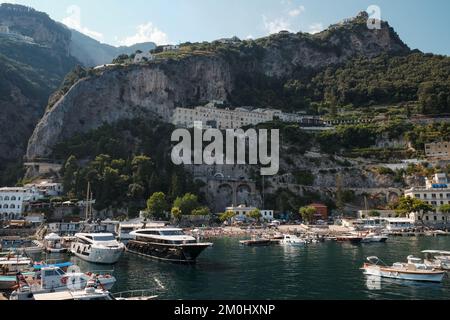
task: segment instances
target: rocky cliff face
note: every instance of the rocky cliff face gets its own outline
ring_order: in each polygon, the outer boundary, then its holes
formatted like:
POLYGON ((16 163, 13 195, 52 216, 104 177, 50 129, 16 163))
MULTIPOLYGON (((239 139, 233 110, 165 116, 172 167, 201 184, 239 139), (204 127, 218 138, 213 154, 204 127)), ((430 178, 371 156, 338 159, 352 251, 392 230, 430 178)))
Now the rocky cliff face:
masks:
POLYGON ((372 57, 384 53, 403 53, 409 50, 388 25, 383 22, 381 30, 369 30, 362 15, 351 21, 332 28, 317 35, 283 33, 207 53, 180 55, 173 59, 161 59, 145 65, 116 66, 80 80, 46 113, 36 128, 29 142, 27 154, 28 159, 46 157, 50 155, 55 144, 75 134, 89 131, 98 127, 104 123, 113 123, 119 120, 140 117, 159 117, 164 120, 169 120, 174 108, 178 106, 189 106, 212 100, 230 101, 233 94, 239 90, 238 79, 259 75, 275 80, 289 77, 305 69, 318 70, 327 66, 343 63, 356 56, 372 57))
MULTIPOLYGON (((27 142, 32 133, 35 126, 43 114, 49 96, 57 87, 64 76, 78 62, 68 55, 68 47, 70 40, 70 32, 64 27, 51 20, 47 15, 22 6, 3 4, 0 7, 0 25, 8 27, 8 32, 0 33, 0 107, 2 111, 0 117, 0 130, 2 134, 0 138, 0 159, 16 161, 22 157, 26 150, 27 142)), ((3 161, 0 165, 0 170, 2 169, 3 161)))

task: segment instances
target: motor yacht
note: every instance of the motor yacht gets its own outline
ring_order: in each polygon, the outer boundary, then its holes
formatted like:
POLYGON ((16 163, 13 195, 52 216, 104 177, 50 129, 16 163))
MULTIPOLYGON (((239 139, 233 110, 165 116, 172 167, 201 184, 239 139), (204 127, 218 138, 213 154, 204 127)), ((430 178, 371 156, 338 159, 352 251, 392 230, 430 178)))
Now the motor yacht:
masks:
POLYGON ((127 247, 128 252, 164 261, 179 263, 185 263, 190 264, 195 263, 198 256, 207 248, 212 246, 212 243, 204 243, 200 242, 194 237, 186 235, 181 228, 151 228, 137 230, 130 233, 135 239, 128 242, 127 247))
POLYGON ((125 249, 125 245, 116 240, 113 234, 109 233, 79 233, 75 235, 76 239, 75 241, 71 243, 70 252, 76 256, 88 262, 100 264, 115 264, 120 258, 125 249))

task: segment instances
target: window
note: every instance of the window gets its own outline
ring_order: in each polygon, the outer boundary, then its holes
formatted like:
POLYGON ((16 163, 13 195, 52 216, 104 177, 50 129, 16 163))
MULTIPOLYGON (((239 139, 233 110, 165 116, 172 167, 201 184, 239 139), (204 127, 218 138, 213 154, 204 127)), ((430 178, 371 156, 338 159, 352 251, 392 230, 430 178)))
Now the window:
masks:
POLYGON ((8 209, 8 205, 6 203, 3 207, 3 208, 8 209))
POLYGON ((420 194, 415 194, 414 197, 420 199, 420 194))
POLYGON ((432 194, 432 198, 434 199, 438 198, 436 196, 436 194, 432 194))
POLYGON ((13 204, 11 204, 10 207, 11 209, 15 209, 15 205, 13 204))
POLYGON ((437 221, 437 216, 434 216, 434 221, 437 221))
POLYGON ((426 216, 426 221, 429 221, 429 216, 426 216))
POLYGON ((12 196, 11 199, 11 201, 16 201, 16 197, 14 196, 12 196))
POLYGON ((5 196, 4 199, 5 201, 9 201, 9 196, 5 196))

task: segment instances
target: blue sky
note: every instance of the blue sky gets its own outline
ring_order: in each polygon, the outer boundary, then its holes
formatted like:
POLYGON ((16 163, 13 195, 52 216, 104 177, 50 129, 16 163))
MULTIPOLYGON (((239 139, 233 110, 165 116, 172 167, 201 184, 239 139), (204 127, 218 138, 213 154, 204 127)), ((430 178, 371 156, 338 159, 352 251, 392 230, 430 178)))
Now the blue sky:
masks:
POLYGON ((146 41, 153 41, 159 44, 184 42, 209 41, 223 37, 237 36, 243 39, 249 37, 258 38, 283 29, 293 31, 316 32, 345 18, 355 16, 359 11, 366 10, 371 4, 380 7, 382 20, 388 20, 405 42, 413 49, 417 48, 423 51, 449 55, 450 51, 450 1, 446 0, 282 0, 109 0, 17 0, 12 2, 26 5, 47 13, 54 19, 64 23, 103 42, 115 45, 130 44, 146 41))

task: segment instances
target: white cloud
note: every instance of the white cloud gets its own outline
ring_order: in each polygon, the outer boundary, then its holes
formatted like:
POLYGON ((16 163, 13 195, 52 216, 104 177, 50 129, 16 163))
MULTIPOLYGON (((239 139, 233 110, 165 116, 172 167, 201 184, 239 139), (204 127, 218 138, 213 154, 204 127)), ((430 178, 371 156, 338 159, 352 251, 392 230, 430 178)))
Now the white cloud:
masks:
POLYGON ((305 11, 305 7, 302 5, 298 7, 294 9, 293 9, 288 12, 289 16, 293 17, 297 17, 298 16, 305 11))
POLYGON ((250 34, 245 38, 248 40, 254 39, 254 36, 251 34, 250 34))
POLYGON ((309 26, 309 33, 313 34, 318 33, 324 30, 323 24, 321 23, 314 23, 309 26))
POLYGON ((91 30, 86 27, 81 26, 81 10, 79 6, 75 5, 71 5, 66 9, 66 13, 70 15, 66 17, 62 20, 62 23, 66 25, 68 27, 76 30, 90 37, 100 41, 103 40, 104 37, 102 33, 91 30))
POLYGON ((154 26, 152 22, 148 22, 147 24, 142 24, 137 26, 137 31, 135 35, 126 38, 118 42, 120 45, 124 45, 129 46, 133 45, 137 43, 150 42, 154 42, 159 45, 163 45, 169 43, 168 35, 164 32, 159 29, 155 26, 154 26))
POLYGON ((263 15, 264 27, 269 34, 272 34, 277 33, 284 30, 288 31, 292 31, 291 28, 291 23, 286 19, 282 17, 271 20, 267 19, 267 17, 263 15))

